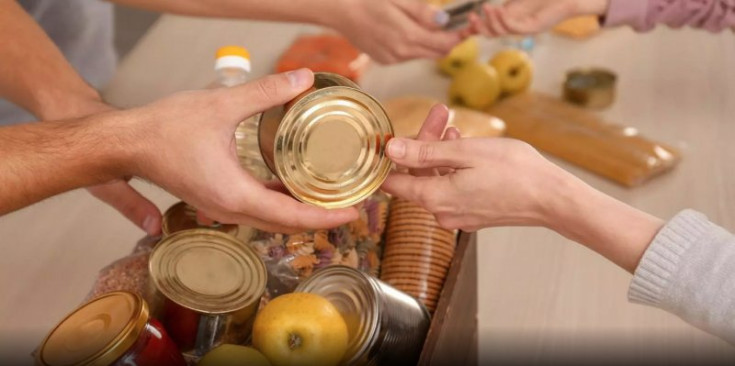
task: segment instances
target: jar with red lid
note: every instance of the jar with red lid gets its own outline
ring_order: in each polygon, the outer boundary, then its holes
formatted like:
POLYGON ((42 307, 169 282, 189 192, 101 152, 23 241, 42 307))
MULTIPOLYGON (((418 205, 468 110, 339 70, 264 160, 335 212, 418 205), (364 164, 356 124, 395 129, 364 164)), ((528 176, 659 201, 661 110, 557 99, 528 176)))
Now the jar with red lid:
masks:
POLYGON ((44 340, 36 353, 36 364, 45 366, 78 365, 152 366, 159 365, 186 366, 185 360, 175 344, 169 337, 160 323, 154 318, 150 317, 148 305, 140 296, 127 292, 112 292, 91 300, 70 314, 55 327, 44 340))

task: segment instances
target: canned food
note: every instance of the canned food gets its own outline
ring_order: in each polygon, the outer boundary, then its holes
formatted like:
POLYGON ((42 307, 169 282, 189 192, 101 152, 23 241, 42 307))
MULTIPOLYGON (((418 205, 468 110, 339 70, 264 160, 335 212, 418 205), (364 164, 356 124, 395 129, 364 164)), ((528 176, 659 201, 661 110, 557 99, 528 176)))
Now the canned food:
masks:
POLYGON ((150 277, 156 293, 153 297, 160 312, 159 317, 173 340, 189 358, 198 358, 220 343, 242 344, 249 338, 255 313, 266 286, 266 268, 259 256, 245 244, 229 235, 211 230, 197 229, 174 233, 159 243, 151 254, 149 265, 150 277))
POLYGON ((344 317, 349 333, 348 349, 343 364, 376 365, 415 365, 418 361, 430 324, 430 315, 424 306, 412 297, 370 276, 352 268, 344 266, 332 266, 320 270, 296 288, 296 292, 306 292, 320 295, 331 301, 344 317))
POLYGON ((259 129, 259 145, 265 162, 295 198, 304 202, 327 208, 339 208, 352 206, 367 198, 376 191, 387 177, 392 164, 385 154, 385 148, 394 131, 386 113, 378 101, 362 91, 355 83, 339 75, 328 73, 315 73, 315 86, 284 106, 273 108, 262 114, 259 129))
POLYGON ((45 339, 36 353, 36 364, 41 365, 125 365, 148 366, 165 365, 182 366, 186 364, 184 359, 159 322, 150 316, 148 305, 140 296, 126 292, 112 292, 92 300, 71 313, 54 328, 45 339))
POLYGON ((164 238, 174 233, 186 230, 195 229, 210 229, 226 233, 236 237, 238 236, 239 226, 232 224, 223 224, 216 222, 210 226, 199 222, 197 218, 197 209, 183 202, 178 202, 172 206, 164 213, 162 221, 162 233, 164 238))
POLYGON ((576 69, 568 72, 564 86, 564 97, 568 101, 581 106, 594 109, 600 109, 608 107, 614 102, 615 96, 615 87, 617 78, 616 74, 611 71, 600 69, 576 69))

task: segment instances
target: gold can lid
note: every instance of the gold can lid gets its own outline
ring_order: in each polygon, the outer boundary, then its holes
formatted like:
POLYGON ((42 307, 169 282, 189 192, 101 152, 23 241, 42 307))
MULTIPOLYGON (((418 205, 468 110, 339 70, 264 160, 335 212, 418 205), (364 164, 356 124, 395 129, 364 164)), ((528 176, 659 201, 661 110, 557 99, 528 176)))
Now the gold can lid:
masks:
POLYGON ((36 356, 37 364, 50 366, 71 365, 109 365, 127 352, 137 341, 149 320, 149 311, 146 303, 140 296, 127 292, 112 292, 93 299, 70 314, 55 327, 44 340, 36 356))
POLYGON ((174 233, 160 242, 151 253, 149 268, 151 278, 157 289, 170 300, 184 307, 201 313, 214 314, 230 313, 247 307, 259 301, 265 289, 267 277, 265 265, 261 258, 247 245, 231 236, 217 231, 202 229, 196 229, 174 233))
POLYGON ((183 202, 178 202, 170 207, 163 215, 162 226, 162 230, 163 236, 167 236, 176 232, 193 229, 210 229, 226 233, 234 236, 238 235, 239 229, 239 225, 215 223, 214 225, 204 225, 197 220, 197 209, 183 202))
POLYGON ((350 267, 339 265, 322 268, 296 287, 295 292, 305 292, 319 295, 330 301, 338 310, 343 317, 347 325, 349 338, 348 343, 348 349, 343 360, 344 364, 360 364, 375 342, 379 332, 380 312, 380 305, 378 297, 379 290, 374 282, 364 273, 350 267))
POLYGON ((352 206, 367 198, 376 191, 388 176, 392 163, 385 154, 385 147, 394 134, 389 118, 379 102, 359 89, 354 83, 339 78, 333 74, 315 73, 315 90, 305 95, 288 108, 283 117, 276 133, 274 152, 275 169, 278 176, 294 197, 302 201, 327 208, 340 208, 352 206))

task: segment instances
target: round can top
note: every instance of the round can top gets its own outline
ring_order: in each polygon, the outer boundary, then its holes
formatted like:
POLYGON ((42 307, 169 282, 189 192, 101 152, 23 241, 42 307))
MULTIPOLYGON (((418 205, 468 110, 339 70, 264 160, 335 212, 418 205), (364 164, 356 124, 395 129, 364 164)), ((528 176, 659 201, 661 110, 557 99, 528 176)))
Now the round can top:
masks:
POLYGON ((202 229, 196 229, 175 233, 160 242, 151 253, 149 264, 150 276, 157 289, 170 300, 184 307, 201 313, 220 314, 237 311, 257 303, 265 290, 266 282, 266 268, 259 256, 245 244, 231 236, 217 231, 202 229))
POLYGON ((351 267, 338 265, 327 267, 316 272, 297 287, 294 291, 317 294, 329 300, 339 311, 347 324, 349 337, 348 344, 348 349, 343 360, 345 364, 352 364, 363 358, 366 353, 371 349, 377 338, 379 332, 380 310, 380 302, 378 296, 379 291, 373 281, 365 274, 351 267))
POLYGON ((294 197, 304 202, 327 208, 339 208, 348 207, 358 203, 373 194, 388 176, 392 163, 385 154, 385 148, 393 133, 393 128, 385 111, 378 101, 360 90, 349 80, 340 80, 329 74, 316 73, 315 78, 315 90, 305 95, 290 106, 283 117, 276 133, 274 150, 275 172, 294 197))
POLYGON ((575 69, 568 72, 565 83, 565 87, 569 89, 576 90, 603 89, 613 88, 618 76, 613 72, 608 70, 596 68, 591 68, 589 69, 575 69))
POLYGON ((212 226, 206 226, 198 222, 196 208, 189 205, 184 202, 178 202, 170 207, 163 215, 162 224, 162 232, 165 237, 176 232, 192 229, 209 229, 224 232, 237 237, 239 230, 239 226, 231 224, 222 224, 218 223, 212 226))
POLYGON ((149 318, 148 306, 140 296, 127 292, 113 292, 98 297, 83 305, 70 314, 53 329, 42 343, 36 356, 37 364, 50 366, 71 365, 109 365, 126 353, 130 347, 134 345, 145 328, 149 318))

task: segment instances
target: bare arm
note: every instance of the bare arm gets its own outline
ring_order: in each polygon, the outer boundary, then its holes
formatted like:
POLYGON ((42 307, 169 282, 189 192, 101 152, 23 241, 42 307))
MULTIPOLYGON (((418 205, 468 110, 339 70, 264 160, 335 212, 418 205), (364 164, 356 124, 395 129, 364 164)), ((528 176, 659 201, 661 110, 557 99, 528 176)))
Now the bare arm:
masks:
POLYGON ((343 34, 356 46, 380 63, 393 63, 418 58, 438 58, 448 54, 451 49, 461 41, 459 32, 448 32, 440 29, 444 21, 448 20, 441 11, 421 0, 109 0, 121 4, 156 11, 195 16, 295 22, 316 24, 334 29, 343 34))
POLYGON ((235 128, 243 120, 270 107, 283 104, 313 85, 313 75, 307 69, 291 73, 271 76, 244 85, 227 89, 196 91, 181 93, 147 106, 126 111, 115 111, 67 121, 27 124, 0 128, 0 214, 7 213, 50 196, 75 188, 106 181, 128 175, 135 175, 151 181, 207 213, 209 217, 218 221, 242 224, 277 232, 297 232, 305 229, 331 228, 355 219, 358 212, 354 209, 328 210, 301 203, 286 195, 269 189, 243 171, 238 162, 232 145, 235 128))
POLYGON ((449 228, 473 231, 486 227, 499 226, 544 226, 588 247, 628 271, 633 272, 649 244, 663 225, 663 221, 614 199, 594 189, 571 174, 551 163, 530 146, 520 141, 508 139, 467 139, 443 142, 422 142, 395 138, 389 143, 387 153, 396 164, 414 168, 454 168, 451 172, 441 176, 421 177, 394 173, 382 187, 388 192, 420 203, 437 217, 440 224, 449 228))
POLYGON ((39 201, 44 198, 76 188, 97 184, 130 174, 131 152, 135 150, 130 143, 136 141, 130 128, 131 122, 120 113, 109 113, 88 118, 42 123, 29 123, 0 128, 0 180, 0 215, 4 214, 39 201))
POLYGON ((0 0, 0 97, 7 99, 27 110, 42 120, 53 120, 79 116, 106 109, 100 99, 98 92, 84 81, 67 61, 59 50, 31 17, 14 0, 0 0))

